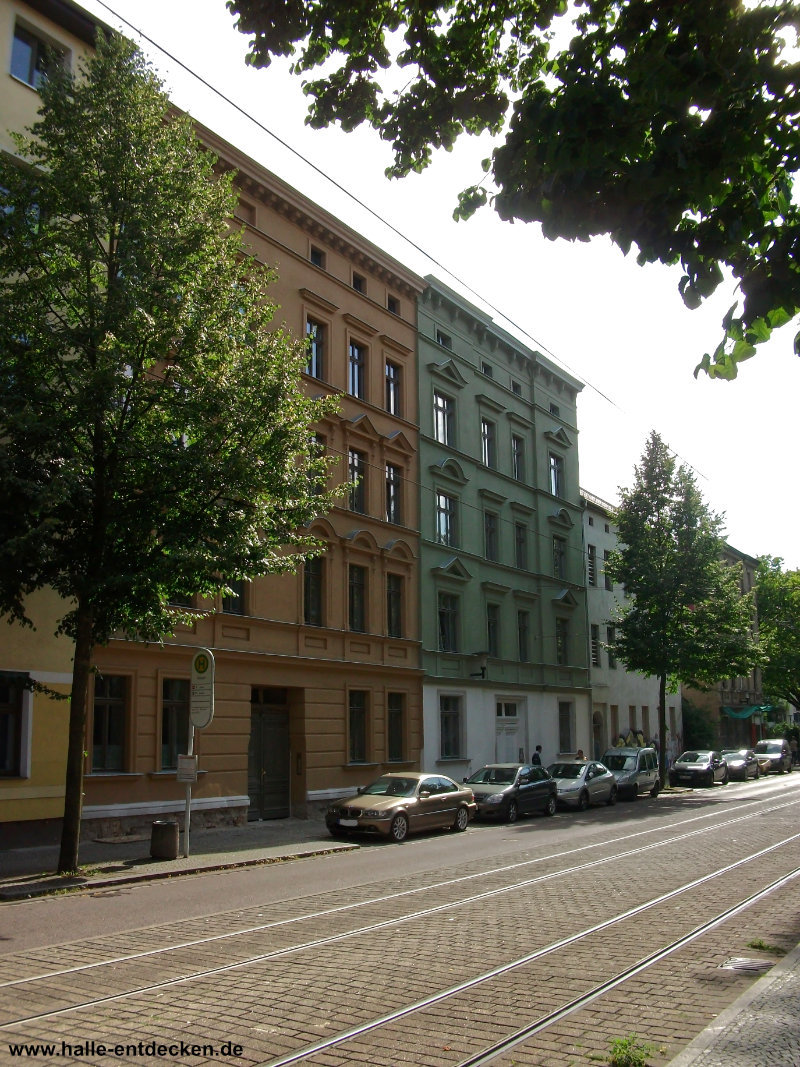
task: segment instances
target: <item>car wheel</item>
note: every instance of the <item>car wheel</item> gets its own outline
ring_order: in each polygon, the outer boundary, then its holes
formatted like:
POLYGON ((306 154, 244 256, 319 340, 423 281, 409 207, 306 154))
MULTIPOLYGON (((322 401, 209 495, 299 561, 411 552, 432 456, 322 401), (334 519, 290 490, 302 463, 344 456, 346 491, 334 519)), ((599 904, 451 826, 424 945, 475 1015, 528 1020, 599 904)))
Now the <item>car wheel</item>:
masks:
POLYGON ((337 827, 328 827, 329 831, 332 836, 338 838, 344 837, 345 835, 343 830, 337 827))
POLYGON ((578 804, 578 809, 581 811, 586 811, 589 806, 589 794, 585 790, 580 793, 578 804))
POLYGON ((785 769, 783 765, 781 763, 778 773, 782 775, 785 773, 785 769))
POLYGON ((506 818, 507 823, 515 823, 518 818, 518 807, 516 801, 512 800, 508 803, 506 818))
POLYGON ((721 781, 721 783, 723 786, 728 784, 729 780, 729 776, 727 771, 721 781))
POLYGON ((548 799, 548 801, 544 811, 546 815, 551 816, 555 815, 557 808, 557 802, 556 797, 551 795, 548 799))
POLYGON ((761 772, 760 771, 760 766, 757 766, 756 769, 755 778, 757 781, 760 777, 761 772))
POLYGON ((616 786, 612 786, 612 787, 606 802, 610 806, 616 804, 617 798, 617 790, 616 786))
POLYGON ((713 787, 714 781, 714 777, 713 772, 710 772, 706 778, 704 782, 705 787, 709 788, 713 787))
POLYGON ((390 827, 390 836, 395 842, 400 843, 404 841, 408 834, 409 825, 407 816, 402 813, 398 813, 392 820, 390 827))
POLYGON ((650 791, 650 796, 654 798, 656 797, 660 791, 661 786, 660 785, 660 781, 656 780, 656 781, 650 791))
POLYGON ((460 806, 457 811, 454 823, 453 824, 453 830, 459 832, 466 831, 469 823, 469 813, 467 808, 463 806, 460 806))

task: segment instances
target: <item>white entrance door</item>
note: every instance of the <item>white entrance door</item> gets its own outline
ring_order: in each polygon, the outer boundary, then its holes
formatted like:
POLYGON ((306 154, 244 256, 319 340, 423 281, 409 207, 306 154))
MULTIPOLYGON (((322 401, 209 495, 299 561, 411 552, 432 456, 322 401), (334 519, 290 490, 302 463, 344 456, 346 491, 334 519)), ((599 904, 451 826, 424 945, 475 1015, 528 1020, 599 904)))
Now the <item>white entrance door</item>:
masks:
POLYGON ((496 762, 525 762, 524 753, 524 739, 521 735, 517 703, 510 701, 496 701, 496 731, 495 758, 496 762))

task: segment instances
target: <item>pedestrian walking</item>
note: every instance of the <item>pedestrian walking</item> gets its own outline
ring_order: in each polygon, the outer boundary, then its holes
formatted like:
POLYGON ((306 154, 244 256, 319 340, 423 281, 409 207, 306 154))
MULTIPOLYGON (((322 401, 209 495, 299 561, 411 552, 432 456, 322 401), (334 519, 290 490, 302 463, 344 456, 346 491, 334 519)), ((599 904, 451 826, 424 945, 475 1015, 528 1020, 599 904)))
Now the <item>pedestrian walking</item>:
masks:
POLYGON ((540 744, 535 746, 535 750, 531 758, 531 763, 534 765, 542 766, 542 760, 541 755, 542 751, 542 747, 540 744))

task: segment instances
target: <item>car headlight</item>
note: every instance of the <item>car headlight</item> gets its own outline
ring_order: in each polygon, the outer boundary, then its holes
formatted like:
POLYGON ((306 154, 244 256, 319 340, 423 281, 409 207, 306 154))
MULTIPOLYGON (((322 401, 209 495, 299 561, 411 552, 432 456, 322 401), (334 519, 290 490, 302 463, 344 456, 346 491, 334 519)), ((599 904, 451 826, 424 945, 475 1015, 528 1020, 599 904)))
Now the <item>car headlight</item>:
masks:
POLYGON ((503 794, 498 793, 492 794, 484 798, 484 803, 489 804, 501 804, 504 798, 503 794))

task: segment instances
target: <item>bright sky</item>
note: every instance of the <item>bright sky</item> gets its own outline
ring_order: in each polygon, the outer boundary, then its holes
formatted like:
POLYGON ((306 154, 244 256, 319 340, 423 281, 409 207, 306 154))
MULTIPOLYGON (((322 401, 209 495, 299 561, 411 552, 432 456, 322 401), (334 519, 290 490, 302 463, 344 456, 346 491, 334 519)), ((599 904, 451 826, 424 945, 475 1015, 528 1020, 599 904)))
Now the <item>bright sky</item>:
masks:
POLYGON ((489 208, 468 222, 451 221, 458 191, 481 179, 480 160, 490 153, 487 140, 467 139, 450 154, 440 153, 425 173, 390 182, 382 175, 392 156, 374 131, 311 130, 304 125, 306 106, 299 79, 289 77, 285 61, 260 71, 245 68, 246 38, 237 32, 223 0, 79 0, 88 10, 132 36, 152 59, 173 101, 421 275, 432 273, 494 317, 498 323, 548 355, 587 384, 579 400, 581 487, 615 504, 619 486, 630 486, 647 437, 653 428, 695 473, 704 499, 715 512, 724 514, 727 541, 746 554, 782 556, 786 567, 800 568, 795 432, 800 394, 800 360, 791 353, 796 325, 787 327, 742 368, 732 383, 692 377, 697 362, 720 340, 722 315, 736 298, 732 286, 696 311, 687 311, 676 291, 681 268, 637 267, 634 252, 627 259, 603 238, 588 244, 545 241, 536 225, 502 223, 489 208), (160 51, 132 32, 132 25, 250 116, 250 120, 160 51), (359 206, 343 189, 372 210, 359 206))

